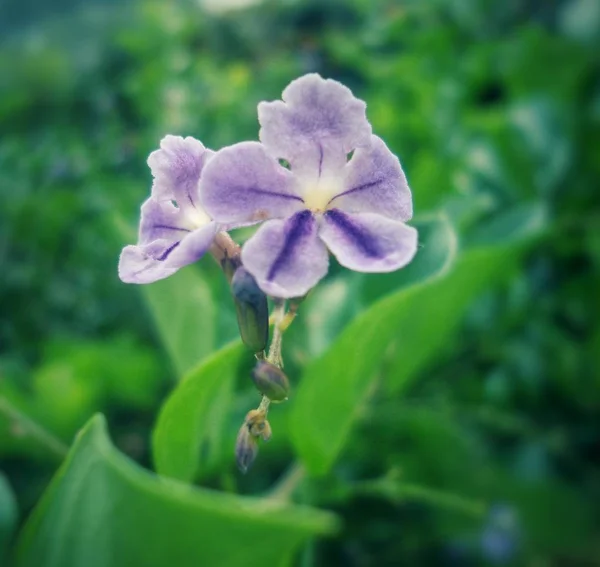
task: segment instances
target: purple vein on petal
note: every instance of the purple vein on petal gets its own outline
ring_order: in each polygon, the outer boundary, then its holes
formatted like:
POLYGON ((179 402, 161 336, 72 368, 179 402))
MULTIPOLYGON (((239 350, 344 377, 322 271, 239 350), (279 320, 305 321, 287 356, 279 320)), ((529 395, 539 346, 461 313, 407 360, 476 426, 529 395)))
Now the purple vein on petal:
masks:
MULTIPOLYGON (((154 260, 160 261, 164 261, 170 254, 180 243, 180 241, 177 241, 169 247, 157 258, 154 260)), ((135 277, 153 268, 154 266, 152 263, 145 266, 141 269, 136 271, 132 274, 132 277, 135 277)))
POLYGON ((155 266, 151 265, 147 265, 141 269, 136 271, 132 274, 132 277, 136 277, 140 274, 141 274, 153 268, 155 266))
POLYGON ((328 203, 328 205, 336 199, 347 195, 353 193, 369 189, 381 183, 385 179, 380 179, 367 183, 366 183, 348 190, 341 193, 332 197, 328 203))
POLYGON ((297 200, 303 202, 302 198, 296 195, 293 195, 281 193, 254 188, 247 188, 246 192, 255 194, 260 195, 268 195, 281 198, 297 200))
POLYGON ((318 144, 319 150, 319 168, 318 175, 320 179, 322 172, 322 166, 324 154, 322 145, 320 143, 318 144))
POLYGON ((170 254, 180 243, 180 241, 178 241, 173 244, 166 249, 157 259, 157 260, 162 261, 166 260, 166 259, 170 254))
POLYGON ((298 213, 289 219, 292 223, 291 229, 287 232, 284 244, 271 266, 267 275, 267 281, 272 281, 280 270, 285 267, 288 262, 293 261, 293 257, 294 249, 298 246, 303 236, 307 235, 307 230, 306 222, 312 218, 312 212, 305 210, 298 213))
POLYGON ((383 257, 377 245, 373 240, 372 236, 360 226, 352 222, 351 218, 336 209, 326 211, 325 216, 345 234, 366 256, 373 258, 379 258, 383 257))
POLYGON ((164 229, 177 231, 192 232, 191 230, 184 228, 166 225, 153 225, 153 228, 160 229, 164 229))

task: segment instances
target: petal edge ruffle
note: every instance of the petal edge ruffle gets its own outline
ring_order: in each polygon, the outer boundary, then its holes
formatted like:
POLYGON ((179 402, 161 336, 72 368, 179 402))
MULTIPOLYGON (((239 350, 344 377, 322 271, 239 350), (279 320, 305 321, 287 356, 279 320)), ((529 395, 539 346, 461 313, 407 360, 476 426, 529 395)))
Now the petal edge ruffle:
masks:
POLYGON ((371 143, 369 147, 357 149, 345 168, 344 191, 332 198, 329 205, 349 213, 377 213, 396 220, 407 221, 412 217, 412 196, 405 176, 398 159, 388 148, 386 144, 378 136, 371 136, 371 143))
POLYGON ((258 106, 259 121, 261 125, 259 137, 273 157, 286 159, 293 165, 298 156, 313 152, 317 144, 335 143, 346 153, 369 143, 371 127, 366 117, 366 104, 361 100, 357 99, 347 87, 334 80, 324 79, 317 74, 308 74, 291 82, 282 93, 283 101, 261 102, 258 106))

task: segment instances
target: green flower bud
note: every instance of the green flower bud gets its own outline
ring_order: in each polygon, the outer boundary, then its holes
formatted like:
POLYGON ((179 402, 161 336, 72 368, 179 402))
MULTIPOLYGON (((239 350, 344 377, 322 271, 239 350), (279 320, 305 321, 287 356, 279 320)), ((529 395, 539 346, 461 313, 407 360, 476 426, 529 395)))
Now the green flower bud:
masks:
POLYGON ((251 434, 248 424, 245 422, 240 429, 236 440, 235 451, 237 465, 241 472, 245 474, 254 461, 258 453, 258 445, 257 438, 251 434))
POLYGON ((220 259, 220 263, 223 271, 229 283, 231 282, 236 270, 241 266, 241 261, 238 255, 232 257, 225 255, 220 259))
POLYGON ((268 342, 269 326, 269 315, 266 295, 261 291, 252 275, 242 266, 236 270, 231 282, 231 288, 234 300, 240 334, 243 342, 254 352, 263 352, 268 342))
POLYGON ((290 388, 289 380, 283 371, 276 366, 264 360, 259 360, 252 372, 252 379, 255 385, 260 392, 274 402, 279 402, 287 400, 289 394, 290 388))

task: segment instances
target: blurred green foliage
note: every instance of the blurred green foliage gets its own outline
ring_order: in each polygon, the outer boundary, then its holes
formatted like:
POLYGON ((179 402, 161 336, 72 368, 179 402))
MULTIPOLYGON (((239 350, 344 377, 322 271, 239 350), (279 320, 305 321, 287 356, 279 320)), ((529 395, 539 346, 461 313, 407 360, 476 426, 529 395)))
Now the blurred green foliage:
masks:
POLYGON ((0 559, 8 541, 18 541, 20 565, 129 565, 133 556, 157 567, 176 557, 191 564, 252 566, 266 560, 284 565, 596 565, 600 556, 600 325, 600 197, 600 4, 594 0, 515 1, 270 0, 242 9, 207 14, 196 2, 144 0, 124 6, 114 3, 42 11, 25 27, 25 4, 13 10, 12 26, 0 42, 0 259, 0 559), (394 275, 351 274, 336 266, 305 303, 284 341, 285 365, 294 385, 290 401, 271 409, 274 437, 245 478, 236 472, 232 452, 237 427, 258 398, 247 373, 252 360, 235 345, 235 314, 221 272, 208 258, 162 282, 141 288, 120 283, 115 269, 121 247, 133 241, 139 207, 151 184, 145 159, 166 133, 194 136, 213 149, 257 136, 256 103, 278 98, 289 80, 311 70, 342 81, 366 102, 373 129, 399 155, 412 187, 422 247, 413 265, 394 275), (331 533, 336 521, 324 513, 282 503, 289 499, 335 512, 341 521, 336 535, 305 546, 310 536, 331 533), (88 424, 64 462, 77 431, 98 411, 105 413, 115 447, 110 446, 100 417, 88 424), (147 473, 131 460, 166 475, 204 487, 195 490, 147 473), (269 491, 269 498, 250 500, 224 492, 255 495, 269 491), (49 479, 65 461, 47 492, 49 479))

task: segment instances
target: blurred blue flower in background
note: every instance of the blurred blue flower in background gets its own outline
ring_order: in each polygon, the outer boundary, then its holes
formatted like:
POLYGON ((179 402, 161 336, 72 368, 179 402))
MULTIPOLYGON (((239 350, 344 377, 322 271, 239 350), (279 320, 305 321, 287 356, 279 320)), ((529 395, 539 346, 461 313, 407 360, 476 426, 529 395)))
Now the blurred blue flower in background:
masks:
POLYGON ((510 564, 517 556, 520 548, 520 528, 517 511, 513 506, 505 503, 496 503, 489 510, 485 525, 480 536, 480 544, 482 555, 493 564, 502 565, 510 564))

